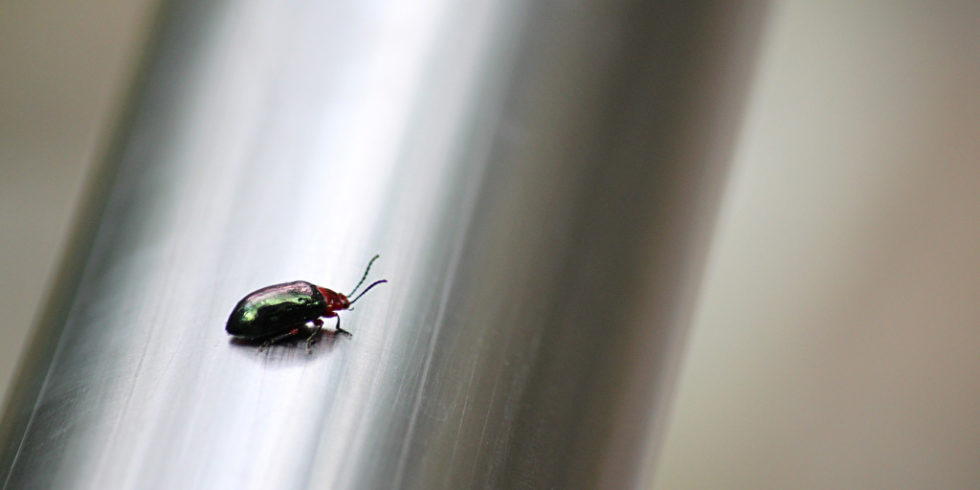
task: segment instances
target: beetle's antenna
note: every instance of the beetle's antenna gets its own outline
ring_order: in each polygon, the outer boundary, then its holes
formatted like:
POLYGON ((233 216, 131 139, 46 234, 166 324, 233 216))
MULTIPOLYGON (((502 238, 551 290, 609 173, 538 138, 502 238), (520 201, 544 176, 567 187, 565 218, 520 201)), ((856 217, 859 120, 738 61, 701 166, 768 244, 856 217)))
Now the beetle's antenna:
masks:
POLYGON ((355 302, 366 293, 374 287, 378 285, 383 283, 387 283, 387 279, 384 279, 376 281, 375 282, 371 284, 355 298, 351 301, 350 300, 350 304, 353 304, 355 302))
POLYGON ((369 262, 365 271, 362 277, 358 283, 352 291, 348 296, 349 297, 354 295, 358 288, 362 285, 366 278, 370 270, 370 269, 376 259, 377 260, 380 256, 380 254, 376 254, 369 262))

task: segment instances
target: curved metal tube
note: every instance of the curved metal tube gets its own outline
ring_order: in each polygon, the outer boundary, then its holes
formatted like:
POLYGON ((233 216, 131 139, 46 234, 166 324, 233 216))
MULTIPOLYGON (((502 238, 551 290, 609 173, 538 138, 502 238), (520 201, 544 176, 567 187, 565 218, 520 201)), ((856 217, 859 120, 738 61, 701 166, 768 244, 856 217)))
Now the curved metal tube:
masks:
POLYGON ((543 3, 427 0, 406 5, 364 2, 175 2, 165 22, 110 173, 89 234, 81 233, 77 274, 66 273, 6 408, 0 477, 7 488, 551 488, 640 486, 648 476, 672 364, 687 321, 732 140, 762 7, 718 2, 688 6, 642 2, 543 3), (300 279, 343 292, 350 289, 373 254, 382 254, 371 275, 390 280, 342 316, 353 337, 324 335, 310 356, 300 346, 280 345, 266 351, 230 341, 223 327, 232 306, 246 293, 268 284, 300 279))

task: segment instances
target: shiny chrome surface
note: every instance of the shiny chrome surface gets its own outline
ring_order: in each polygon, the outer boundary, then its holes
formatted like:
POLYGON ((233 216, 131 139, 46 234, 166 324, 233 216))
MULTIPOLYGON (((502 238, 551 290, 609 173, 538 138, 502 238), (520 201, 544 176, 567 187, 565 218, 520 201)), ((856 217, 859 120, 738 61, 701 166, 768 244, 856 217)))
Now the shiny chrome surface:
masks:
POLYGON ((732 139, 762 7, 720 3, 686 7, 633 4, 542 4, 428 1, 407 5, 357 2, 176 2, 169 12, 116 160, 89 247, 79 247, 79 275, 66 274, 8 405, 3 424, 2 474, 6 488, 317 488, 605 487, 642 486, 648 479, 672 366, 692 302, 732 139), (231 342, 223 328, 229 311, 244 294, 268 284, 298 279, 346 291, 375 252, 382 255, 373 272, 391 281, 342 316, 352 338, 325 336, 309 356, 301 346, 281 345, 264 352, 231 342))

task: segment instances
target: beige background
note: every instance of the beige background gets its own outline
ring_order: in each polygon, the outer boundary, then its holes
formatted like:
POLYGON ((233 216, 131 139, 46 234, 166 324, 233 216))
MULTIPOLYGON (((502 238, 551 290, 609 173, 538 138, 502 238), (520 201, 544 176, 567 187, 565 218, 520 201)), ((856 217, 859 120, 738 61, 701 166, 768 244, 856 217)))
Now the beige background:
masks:
POLYGON ((691 334, 657 480, 657 489, 762 488, 980 488, 980 48, 980 2, 786 2, 773 9, 703 288, 696 323, 691 334))
MULTIPOLYGON (((976 2, 791 2, 775 3, 765 34, 752 91, 680 380, 655 487, 659 490, 695 488, 980 488, 980 114, 980 8, 976 2)), ((82 6, 72 2, 12 0, 0 4, 0 312, 0 387, 5 390, 28 330, 53 275, 84 180, 105 142, 146 35, 154 1, 93 0, 82 6)))
POLYGON ((80 201, 85 179, 107 142, 110 124, 119 110, 148 30, 152 0, 90 0, 82 3, 57 0, 7 0, 0 3, 0 313, 0 392, 6 392, 32 323, 55 276, 74 212, 80 201))

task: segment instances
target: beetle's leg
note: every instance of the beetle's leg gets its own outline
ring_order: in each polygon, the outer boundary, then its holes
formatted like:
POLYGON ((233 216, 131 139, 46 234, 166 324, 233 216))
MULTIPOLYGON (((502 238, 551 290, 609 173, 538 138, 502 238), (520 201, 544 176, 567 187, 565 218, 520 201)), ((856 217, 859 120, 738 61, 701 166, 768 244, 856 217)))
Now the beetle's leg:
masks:
MULTIPOLYGON (((322 329, 324 322, 322 318, 318 318, 313 321, 315 327, 312 333, 307 339, 307 352, 308 354, 312 352, 312 346, 315 342, 322 329)), ((340 333, 352 336, 350 332, 342 329, 340 326, 340 316, 335 313, 331 316, 336 317, 337 321, 335 327, 336 333, 340 333)), ((329 318, 329 315, 325 318, 329 318)))
POLYGON ((323 322, 322 318, 317 318, 313 320, 313 322, 315 327, 313 331, 306 341, 306 346, 307 354, 312 354, 312 346, 316 341, 317 337, 322 330, 323 322))
POLYGON ((294 328, 294 329, 265 341, 259 348, 259 352, 261 352, 268 348, 272 345, 290 337, 295 336, 299 334, 299 328, 294 328))
POLYGON ((345 334, 352 337, 352 333, 348 331, 344 330, 340 327, 340 317, 341 316, 337 315, 337 320, 335 328, 336 332, 336 333, 340 333, 345 334))

